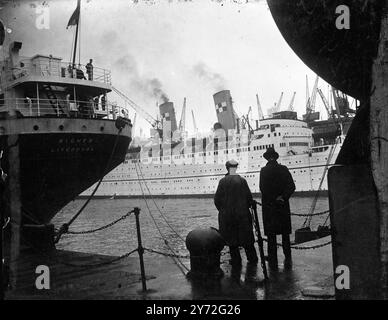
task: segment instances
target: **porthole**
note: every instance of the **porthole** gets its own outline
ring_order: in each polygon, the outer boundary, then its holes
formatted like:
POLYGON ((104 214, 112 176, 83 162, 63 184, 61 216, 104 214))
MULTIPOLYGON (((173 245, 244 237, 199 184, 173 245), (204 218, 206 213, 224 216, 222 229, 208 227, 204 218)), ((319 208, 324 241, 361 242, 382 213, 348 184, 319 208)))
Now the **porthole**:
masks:
POLYGON ((60 125, 59 128, 60 131, 63 131, 64 127, 63 125, 60 125))
POLYGON ((34 125, 33 128, 33 130, 37 131, 38 129, 39 131, 39 126, 38 125, 34 125))

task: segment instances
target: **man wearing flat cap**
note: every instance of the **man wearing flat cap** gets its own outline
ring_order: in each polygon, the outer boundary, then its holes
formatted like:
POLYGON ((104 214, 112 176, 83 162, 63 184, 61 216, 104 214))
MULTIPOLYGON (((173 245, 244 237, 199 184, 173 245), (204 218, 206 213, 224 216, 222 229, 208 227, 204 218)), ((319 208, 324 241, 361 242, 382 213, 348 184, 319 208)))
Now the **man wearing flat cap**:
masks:
POLYGON ((294 181, 287 167, 279 164, 277 161, 279 154, 271 147, 266 150, 263 156, 268 162, 266 166, 261 169, 260 176, 260 188, 262 196, 262 208, 264 232, 268 239, 268 257, 269 267, 273 270, 278 270, 277 245, 276 235, 282 235, 282 240, 283 252, 285 256, 284 266, 287 270, 292 267, 291 249, 290 245, 291 221, 289 199, 295 190, 295 186, 294 181))
POLYGON ((228 172, 220 181, 214 198, 214 202, 219 212, 218 221, 219 219, 219 230, 226 243, 230 249, 231 262, 232 266, 241 266, 241 259, 239 247, 244 247, 249 264, 256 264, 258 260, 257 254, 254 245, 254 241, 252 218, 249 209, 253 202, 252 195, 246 180, 236 173, 238 164, 235 160, 226 161, 226 168, 228 172))

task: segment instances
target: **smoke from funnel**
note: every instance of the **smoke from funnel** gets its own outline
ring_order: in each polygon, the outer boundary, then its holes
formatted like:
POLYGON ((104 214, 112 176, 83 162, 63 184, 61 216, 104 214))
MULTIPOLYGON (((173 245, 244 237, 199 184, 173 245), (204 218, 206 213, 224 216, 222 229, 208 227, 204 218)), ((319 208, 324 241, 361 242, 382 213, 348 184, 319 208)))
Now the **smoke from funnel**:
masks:
POLYGON ((135 60, 131 55, 127 54, 117 59, 114 63, 115 67, 116 67, 126 73, 126 75, 129 79, 131 87, 135 90, 139 91, 145 96, 149 98, 155 99, 155 98, 164 103, 169 101, 168 95, 164 92, 162 82, 157 78, 148 78, 144 77, 140 74, 139 69, 135 60))
POLYGON ((201 62, 196 64, 193 68, 193 73, 202 80, 206 81, 207 82, 213 87, 215 91, 220 91, 224 90, 227 86, 226 80, 225 79, 221 74, 213 72, 205 63, 201 62))

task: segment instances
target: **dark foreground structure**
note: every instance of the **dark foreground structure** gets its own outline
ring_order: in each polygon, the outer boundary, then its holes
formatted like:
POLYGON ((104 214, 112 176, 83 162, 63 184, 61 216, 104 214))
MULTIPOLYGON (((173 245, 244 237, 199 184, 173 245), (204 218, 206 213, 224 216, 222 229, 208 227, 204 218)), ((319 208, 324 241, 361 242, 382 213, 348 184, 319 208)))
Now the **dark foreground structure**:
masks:
POLYGON ((334 272, 346 267, 349 272, 351 281, 350 287, 336 291, 336 298, 341 299, 355 299, 388 298, 388 135, 388 97, 386 93, 388 77, 387 52, 388 28, 388 1, 372 0, 319 0, 315 1, 295 0, 268 0, 270 9, 275 20, 286 41, 301 59, 322 78, 341 91, 360 100, 360 106, 349 130, 345 142, 336 162, 337 166, 330 169, 328 177, 330 206, 333 235, 333 252, 334 272))

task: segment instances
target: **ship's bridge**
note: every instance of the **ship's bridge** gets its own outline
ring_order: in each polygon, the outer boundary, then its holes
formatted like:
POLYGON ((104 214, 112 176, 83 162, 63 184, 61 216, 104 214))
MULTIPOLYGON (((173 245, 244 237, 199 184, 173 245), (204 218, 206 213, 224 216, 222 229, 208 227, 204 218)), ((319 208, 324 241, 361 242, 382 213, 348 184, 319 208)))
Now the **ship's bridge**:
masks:
POLYGON ((5 66, 5 70, 2 74, 1 83, 2 90, 6 90, 20 85, 27 86, 32 84, 35 85, 41 83, 55 86, 60 85, 72 86, 76 89, 84 92, 92 96, 96 96, 111 91, 111 71, 94 66, 93 65, 91 77, 87 72, 87 66, 79 64, 74 65, 68 62, 63 62, 61 58, 39 54, 32 57, 19 57, 8 60, 5 66))
POLYGON ((313 146, 312 131, 308 126, 306 122, 297 119, 283 118, 270 118, 261 120, 257 130, 255 130, 250 144, 253 150, 262 150, 264 151, 270 146, 274 147, 278 151, 280 155, 297 154, 309 152, 310 148, 313 146))
POLYGON ((15 115, 21 117, 51 116, 68 117, 111 118, 115 119, 117 116, 128 117, 128 109, 119 107, 116 103, 107 102, 107 95, 111 90, 111 71, 91 65, 87 66, 65 62, 60 58, 49 55, 43 55, 39 54, 32 57, 23 57, 18 55, 22 43, 15 42, 11 45, 9 58, 2 63, 3 70, 1 74, 0 95, 0 116, 15 115))

